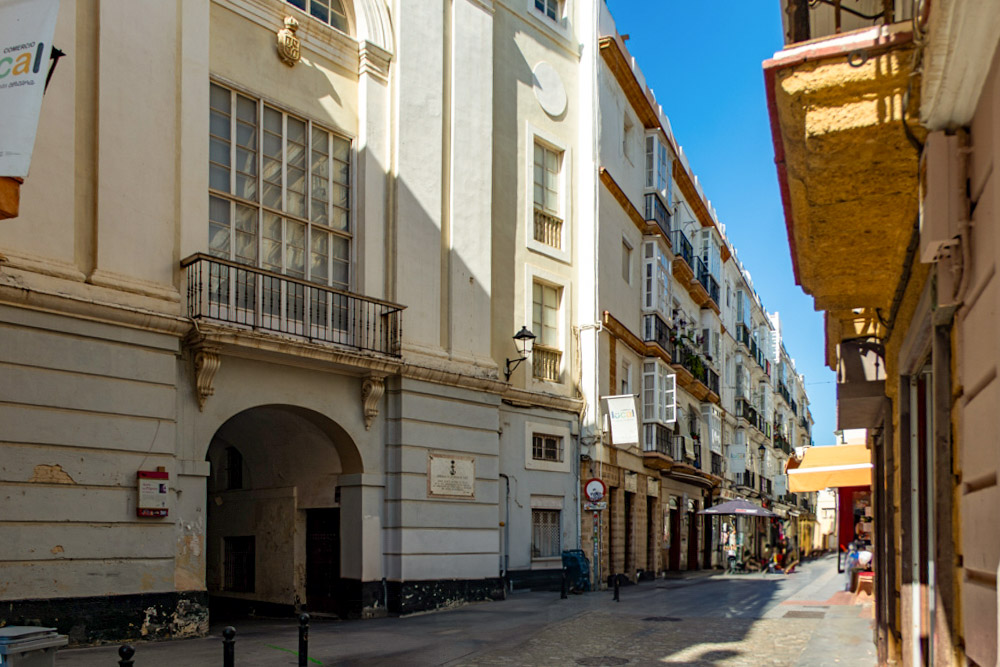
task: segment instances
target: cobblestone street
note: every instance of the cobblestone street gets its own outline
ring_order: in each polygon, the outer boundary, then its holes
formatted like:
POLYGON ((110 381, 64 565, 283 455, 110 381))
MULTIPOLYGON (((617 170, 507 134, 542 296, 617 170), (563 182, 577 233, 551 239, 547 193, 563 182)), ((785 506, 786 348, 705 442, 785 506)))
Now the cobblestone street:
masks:
MULTIPOLYGON (((843 590, 844 578, 836 573, 836 559, 829 557, 806 564, 794 575, 709 575, 703 572, 682 580, 659 580, 622 588, 621 601, 615 604, 609 591, 558 599, 558 593, 520 593, 503 602, 472 605, 451 611, 370 621, 335 622, 316 619, 310 631, 310 663, 325 665, 458 665, 467 666, 560 665, 786 665, 819 666, 849 664, 856 666, 876 664, 871 635, 871 603, 856 604, 843 590)), ((295 665, 296 628, 292 619, 238 622, 237 666, 295 665)), ((135 667, 221 666, 220 628, 213 626, 212 638, 137 645, 135 667)), ((115 646, 61 651, 56 664, 65 667, 95 667, 115 664, 115 646)))

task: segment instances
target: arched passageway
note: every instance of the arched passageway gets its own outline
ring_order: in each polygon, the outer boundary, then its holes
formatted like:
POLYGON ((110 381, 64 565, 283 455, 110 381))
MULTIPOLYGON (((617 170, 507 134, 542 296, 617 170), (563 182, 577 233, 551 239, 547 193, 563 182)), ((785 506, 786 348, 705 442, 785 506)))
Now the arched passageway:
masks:
POLYGON ((210 595, 211 611, 216 617, 248 613, 283 614, 306 610, 344 614, 350 605, 343 577, 343 562, 362 558, 351 551, 361 547, 341 540, 345 524, 360 523, 361 505, 341 498, 340 482, 345 475, 363 472, 358 448, 345 431, 332 420, 311 410, 279 404, 250 408, 228 419, 213 435, 206 454, 212 470, 207 482, 207 511, 206 584, 210 595))

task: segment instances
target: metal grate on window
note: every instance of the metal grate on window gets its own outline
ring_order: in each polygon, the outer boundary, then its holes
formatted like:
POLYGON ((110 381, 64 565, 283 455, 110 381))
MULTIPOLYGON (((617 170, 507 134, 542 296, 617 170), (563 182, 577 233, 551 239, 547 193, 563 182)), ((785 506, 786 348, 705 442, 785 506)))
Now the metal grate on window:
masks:
POLYGON ((532 558, 548 558, 561 556, 561 543, 560 510, 532 510, 532 558))
POLYGON ((224 537, 224 590, 235 592, 255 592, 255 536, 250 536, 224 537))

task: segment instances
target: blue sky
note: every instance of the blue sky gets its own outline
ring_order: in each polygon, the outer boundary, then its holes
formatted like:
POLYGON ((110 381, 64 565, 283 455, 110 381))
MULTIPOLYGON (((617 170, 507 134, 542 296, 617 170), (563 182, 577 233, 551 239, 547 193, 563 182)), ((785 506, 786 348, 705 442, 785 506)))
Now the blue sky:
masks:
POLYGON ((777 178, 763 82, 762 62, 783 46, 779 0, 719 3, 670 0, 606 0, 620 33, 630 35, 627 45, 671 121, 672 129, 724 225, 768 311, 782 314, 784 342, 800 373, 804 374, 814 420, 813 437, 817 445, 833 444, 836 425, 834 373, 824 366, 824 338, 821 313, 814 311, 813 302, 794 282, 777 178))

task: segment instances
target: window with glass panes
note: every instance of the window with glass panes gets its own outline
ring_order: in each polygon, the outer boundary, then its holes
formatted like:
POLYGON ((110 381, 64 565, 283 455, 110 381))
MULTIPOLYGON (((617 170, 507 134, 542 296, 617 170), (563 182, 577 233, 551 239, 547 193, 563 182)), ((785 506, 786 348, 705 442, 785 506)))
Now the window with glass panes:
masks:
POLYGON ((561 556, 561 541, 560 510, 550 510, 532 509, 532 558, 552 558, 561 556))
POLYGON ((671 203, 670 185, 669 163, 669 158, 666 146, 655 135, 646 135, 646 159, 645 164, 646 178, 645 187, 653 188, 664 194, 667 205, 671 203))
POLYGON ((555 462, 561 462, 563 459, 563 448, 562 437, 543 434, 533 434, 532 439, 532 458, 535 460, 555 462))
POLYGON ((559 215, 559 176, 562 157, 561 152, 557 151, 535 141, 533 162, 534 199, 535 207, 553 215, 559 215))
POLYGON ((313 17, 345 33, 349 32, 347 16, 343 5, 342 0, 285 0, 290 4, 308 13, 313 17))
POLYGON ((560 0, 534 0, 535 9, 542 13, 550 19, 557 20, 561 17, 560 0))
POLYGON ((350 216, 350 141, 320 126, 251 97, 214 83, 210 86, 209 252, 216 256, 345 290, 349 286, 352 231, 350 216))
POLYGON ((643 273, 644 309, 649 310, 655 310, 666 318, 668 318, 670 298, 669 289, 670 261, 656 241, 646 241, 643 256, 643 273))
POLYGON ((533 282, 533 313, 532 330, 537 336, 535 344, 554 349, 559 349, 559 333, 558 319, 561 297, 561 288, 538 282, 533 282))
POLYGON ((650 360, 643 363, 643 421, 667 424, 676 422, 676 375, 662 362, 655 360, 650 360))

